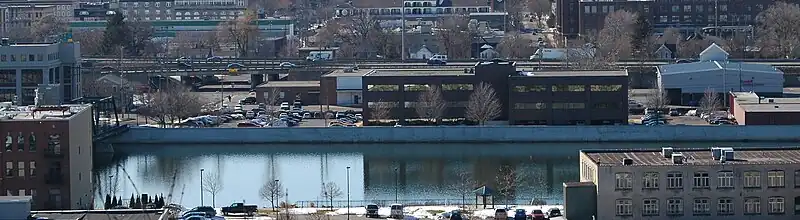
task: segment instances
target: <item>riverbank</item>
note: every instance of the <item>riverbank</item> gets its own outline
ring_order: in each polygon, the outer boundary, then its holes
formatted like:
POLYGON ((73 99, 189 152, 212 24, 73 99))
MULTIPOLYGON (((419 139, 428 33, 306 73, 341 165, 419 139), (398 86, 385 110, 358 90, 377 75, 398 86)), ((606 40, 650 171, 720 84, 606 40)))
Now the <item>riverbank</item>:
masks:
POLYGON ((350 143, 524 143, 563 142, 791 142, 800 140, 800 126, 691 126, 685 125, 651 126, 621 125, 623 126, 491 126, 481 127, 477 126, 431 127, 378 127, 292 128, 172 128, 168 129, 150 128, 132 128, 127 132, 108 141, 114 144, 327 144, 350 143))

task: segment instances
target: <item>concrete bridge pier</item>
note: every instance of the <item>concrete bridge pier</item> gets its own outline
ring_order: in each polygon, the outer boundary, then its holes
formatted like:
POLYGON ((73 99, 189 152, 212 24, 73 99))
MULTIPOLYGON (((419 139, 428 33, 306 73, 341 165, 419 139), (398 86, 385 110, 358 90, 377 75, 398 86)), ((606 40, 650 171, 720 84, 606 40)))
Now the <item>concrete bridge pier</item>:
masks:
POLYGON ((555 186, 554 187, 555 181, 555 176, 553 160, 551 159, 546 159, 545 162, 545 167, 546 177, 545 175, 546 181, 546 188, 548 195, 552 194, 555 186))
POLYGON ((259 85, 263 83, 264 83, 264 74, 258 73, 254 73, 250 74, 250 88, 253 89, 254 89, 259 85))

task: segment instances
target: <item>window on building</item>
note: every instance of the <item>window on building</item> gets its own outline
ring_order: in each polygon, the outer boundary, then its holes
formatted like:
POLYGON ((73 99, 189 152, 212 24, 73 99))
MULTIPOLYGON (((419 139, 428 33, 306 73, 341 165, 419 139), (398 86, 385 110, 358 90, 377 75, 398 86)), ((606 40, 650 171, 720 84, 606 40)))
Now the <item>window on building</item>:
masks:
POLYGON ((514 105, 514 109, 546 109, 546 103, 515 103, 514 105))
POLYGON ((584 109, 586 106, 586 104, 584 103, 552 103, 552 108, 555 109, 584 109))
POLYGON ((622 87, 622 85, 591 85, 591 91, 596 92, 616 91, 620 91, 622 87))
POLYGON ((683 182, 682 173, 678 172, 670 172, 668 173, 667 174, 667 180, 668 184, 667 188, 674 189, 679 189, 683 188, 683 182))
POLYGON ((683 11, 687 13, 691 12, 692 10, 692 6, 690 5, 684 5, 683 8, 684 10, 683 11))
POLYGON ((585 91, 585 86, 583 85, 553 85, 552 87, 552 91, 555 92, 580 92, 585 91))
POLYGON ((695 200, 694 198, 693 213, 696 215, 709 215, 710 213, 710 208, 709 199, 707 198, 696 198, 695 200))
POLYGON ((701 172, 703 171, 699 172, 695 172, 694 174, 693 181, 693 188, 708 188, 710 187, 709 178, 709 174, 706 172, 701 172))
POLYGON ((645 172, 643 176, 643 183, 642 187, 646 189, 658 189, 659 187, 659 183, 658 185, 659 179, 659 173, 655 172, 645 172))
POLYGON ((8 132, 6 137, 5 144, 5 151, 7 152, 11 152, 13 148, 13 137, 10 132, 8 132))
POLYGON ((718 178, 717 184, 717 188, 733 188, 733 178, 734 176, 732 171, 719 171, 718 174, 717 178, 718 178))
POLYGON ((643 200, 642 215, 645 216, 657 216, 659 213, 659 204, 658 199, 650 198, 643 200))
POLYGON ((32 178, 33 177, 37 175, 36 168, 36 162, 34 161, 30 161, 29 164, 29 174, 32 178))
POLYGON ((756 171, 747 171, 743 173, 744 181, 744 187, 747 188, 760 188, 760 172, 756 171))
POLYGON ((525 86, 515 86, 513 89, 514 92, 542 92, 547 91, 547 87, 543 85, 529 85, 525 86))
POLYGON ((620 199, 616 200, 616 215, 619 216, 628 216, 632 215, 632 200, 628 199, 620 199))
POLYGON ((443 84, 442 87, 443 90, 451 91, 456 90, 473 90, 473 84, 443 84))
POLYGON ((29 151, 32 152, 36 152, 37 148, 36 150, 36 137, 34 132, 31 132, 29 136, 28 135, 29 141, 29 151))
POLYGON ((718 215, 731 215, 734 213, 733 204, 733 199, 731 198, 719 198, 718 201, 718 207, 717 211, 718 215))
POLYGON ((615 174, 616 180, 616 189, 619 190, 627 190, 632 189, 632 174, 630 173, 617 173, 615 174))
POLYGON ((778 170, 767 171, 768 177, 768 187, 775 188, 780 188, 785 187, 785 175, 784 171, 778 170))
POLYGON ((756 197, 750 197, 744 199, 744 213, 747 214, 759 214, 761 213, 760 204, 760 198, 756 197))
POLYGON ((8 177, 12 177, 14 176, 13 169, 13 162, 8 161, 7 163, 6 161, 6 169, 5 176, 8 177))
POLYGON ((58 134, 51 134, 49 137, 48 146, 46 150, 47 150, 47 152, 58 155, 61 154, 60 135, 58 134))
POLYGON ((25 162, 20 161, 16 164, 18 164, 17 169, 17 176, 22 177, 24 177, 26 172, 25 166, 25 162))
POLYGON ((769 208, 769 213, 772 214, 781 214, 785 213, 785 201, 783 197, 770 197, 768 198, 769 208))
POLYGON ((667 211, 668 216, 669 215, 683 215, 683 206, 682 199, 678 198, 667 199, 668 210, 667 211))
POLYGON ((367 87, 368 91, 398 91, 399 89, 399 85, 368 85, 367 87))
POLYGON ((24 132, 19 132, 17 138, 17 148, 19 152, 25 151, 25 137, 23 133, 24 132))
POLYGON ((430 86, 426 84, 405 84, 404 87, 404 91, 426 91, 431 88, 430 87, 430 86))
POLYGON ((795 188, 800 188, 800 170, 796 170, 794 173, 794 184, 795 188))

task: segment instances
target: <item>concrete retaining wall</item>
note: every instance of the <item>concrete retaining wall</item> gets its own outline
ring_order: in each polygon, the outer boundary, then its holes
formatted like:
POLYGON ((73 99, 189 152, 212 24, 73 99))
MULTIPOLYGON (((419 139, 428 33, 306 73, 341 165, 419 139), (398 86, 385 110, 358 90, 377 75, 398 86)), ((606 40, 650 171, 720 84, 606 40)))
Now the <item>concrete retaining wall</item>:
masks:
POLYGON ((563 142, 726 142, 751 141, 784 142, 800 140, 800 126, 683 126, 679 125, 663 126, 544 126, 450 127, 397 127, 329 128, 184 128, 168 129, 146 128, 131 128, 128 132, 110 140, 114 144, 249 144, 290 143, 306 144, 325 143, 476 143, 485 142, 504 143, 563 142))

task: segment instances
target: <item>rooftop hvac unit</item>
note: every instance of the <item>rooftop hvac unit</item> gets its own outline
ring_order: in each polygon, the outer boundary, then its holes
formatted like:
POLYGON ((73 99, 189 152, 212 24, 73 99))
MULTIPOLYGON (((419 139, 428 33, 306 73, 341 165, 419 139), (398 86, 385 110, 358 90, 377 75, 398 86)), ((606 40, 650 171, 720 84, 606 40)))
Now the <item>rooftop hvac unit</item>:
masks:
POLYGON ((354 71, 354 69, 352 68, 345 68, 343 71, 343 72, 348 73, 353 73, 354 71))
POLYGON ((735 157, 733 148, 726 148, 724 149, 723 150, 723 156, 728 160, 735 160, 735 157))
POLYGON ((626 166, 632 165, 633 163, 633 159, 629 158, 623 158, 622 160, 622 164, 626 166))
POLYGON ((60 84, 39 84, 37 89, 35 91, 35 98, 34 102, 35 106, 50 105, 61 105, 63 101, 62 90, 60 84))
POLYGON ((665 158, 670 158, 672 155, 674 151, 672 147, 662 147, 662 156, 665 158))
POLYGON ((673 164, 683 164, 684 156, 682 154, 678 153, 673 153, 672 156, 672 160, 673 164))
POLYGON ((722 148, 718 147, 712 147, 711 149, 712 157, 715 160, 721 159, 720 158, 722 154, 722 148))

